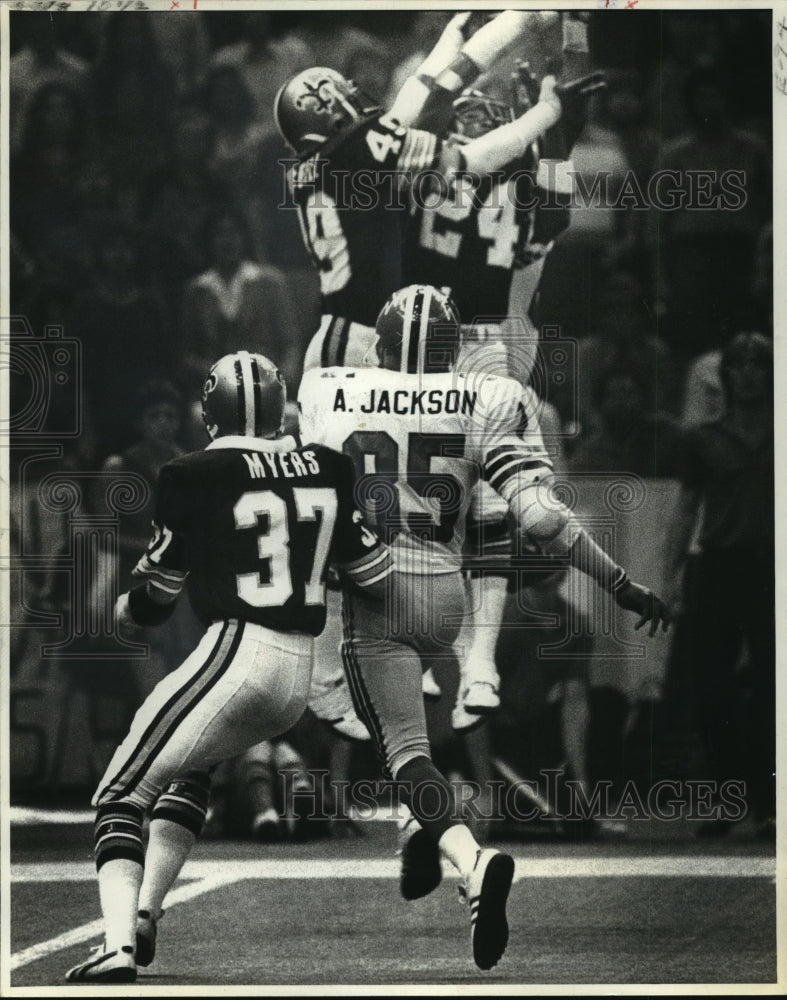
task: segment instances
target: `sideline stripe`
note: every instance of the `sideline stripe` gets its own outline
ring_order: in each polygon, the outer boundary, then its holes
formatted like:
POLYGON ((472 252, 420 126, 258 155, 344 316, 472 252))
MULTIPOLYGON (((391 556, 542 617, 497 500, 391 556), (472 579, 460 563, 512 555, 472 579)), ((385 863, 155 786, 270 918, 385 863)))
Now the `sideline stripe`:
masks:
MULTIPOLYGON (((515 881, 530 878, 680 877, 687 878, 773 878, 776 873, 776 860, 772 857, 710 856, 687 855, 682 857, 671 856, 560 858, 535 858, 516 855, 515 881)), ((336 878, 373 879, 399 878, 400 864, 397 857, 386 858, 332 859, 234 859, 193 861, 187 862, 183 872, 183 878, 218 882, 263 879, 332 879, 336 878)), ((15 864, 11 866, 11 881, 17 883, 93 881, 96 869, 91 861, 66 863, 54 862, 15 864)), ((452 865, 444 861, 443 869, 446 875, 456 874, 452 865)))
MULTIPOLYGON (((33 962, 57 952, 101 937, 104 929, 103 922, 100 918, 10 955, 10 970, 14 971, 33 962)), ((167 896, 167 909, 219 888, 233 881, 237 881, 242 872, 228 872, 178 887, 167 896)), ((94 870, 94 865, 86 863, 81 867, 86 866, 94 870)))

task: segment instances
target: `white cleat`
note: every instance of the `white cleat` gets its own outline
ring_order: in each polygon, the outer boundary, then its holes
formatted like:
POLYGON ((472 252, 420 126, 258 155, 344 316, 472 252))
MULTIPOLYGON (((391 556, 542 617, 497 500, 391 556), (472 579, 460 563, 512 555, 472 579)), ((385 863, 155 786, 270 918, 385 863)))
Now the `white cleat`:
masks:
POLYGON ((368 730, 355 712, 346 678, 343 672, 325 684, 322 680, 312 682, 308 705, 313 713, 344 738, 359 742, 368 742, 370 738, 368 730))
POLYGON ((479 680, 472 682, 465 687, 462 696, 462 703, 465 711, 473 715, 485 715, 496 711, 500 706, 499 686, 491 681, 479 680))
POLYGON ((134 948, 129 945, 113 951, 106 951, 104 944, 94 947, 88 960, 68 970, 65 976, 66 981, 74 983, 83 982, 102 984, 126 984, 135 982, 137 977, 137 968, 134 955, 134 948))
POLYGON ((511 856, 492 849, 479 850, 473 870, 459 889, 460 895, 470 908, 471 938, 474 961, 479 968, 486 970, 495 966, 505 952, 509 934, 506 912, 506 905, 514 874, 514 861, 511 856))
POLYGON ((471 714, 466 709, 462 697, 461 691, 452 710, 451 719, 452 729, 459 734, 466 734, 482 726, 487 720, 487 716, 482 714, 471 714))
POLYGON ((255 815, 252 821, 251 828, 252 835, 257 841, 267 843, 278 841, 281 837, 282 831, 282 827, 279 815, 273 807, 269 807, 255 815))
POLYGON ((425 699, 433 701, 439 700, 442 695, 442 691, 435 678, 432 669, 428 668, 422 675, 422 692, 425 699))

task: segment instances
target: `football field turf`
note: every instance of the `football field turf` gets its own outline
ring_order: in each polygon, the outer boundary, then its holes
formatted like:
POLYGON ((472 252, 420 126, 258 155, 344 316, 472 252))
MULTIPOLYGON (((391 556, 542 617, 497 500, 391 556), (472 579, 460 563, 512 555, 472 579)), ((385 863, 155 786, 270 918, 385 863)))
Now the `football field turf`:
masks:
MULTIPOLYGON (((398 894, 395 828, 391 823, 368 823, 364 839, 268 845, 237 841, 210 841, 199 844, 171 896, 160 929, 156 962, 139 974, 139 987, 365 984, 489 985, 492 989, 537 984, 770 983, 776 980, 775 863, 773 847, 735 836, 714 844, 642 825, 624 840, 574 844, 540 840, 505 844, 516 860, 516 877, 508 907, 511 934, 507 952, 496 968, 484 974, 471 961, 467 910, 458 902, 456 877, 448 873, 439 889, 428 898, 407 904, 398 894)), ((63 972, 84 958, 100 936, 98 900, 91 857, 92 831, 88 825, 14 826, 12 834, 10 983, 15 987, 64 986, 63 972)))

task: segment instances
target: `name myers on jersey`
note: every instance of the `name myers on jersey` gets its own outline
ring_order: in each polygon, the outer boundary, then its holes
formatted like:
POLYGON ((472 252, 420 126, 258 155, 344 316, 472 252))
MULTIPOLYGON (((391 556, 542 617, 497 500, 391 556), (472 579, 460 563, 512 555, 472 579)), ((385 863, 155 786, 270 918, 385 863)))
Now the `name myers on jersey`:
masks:
POLYGON ((242 452, 247 465, 251 478, 296 478, 320 473, 320 466, 313 451, 306 451, 299 453, 294 451, 273 453, 265 452, 242 452))
MULTIPOLYGON (((457 413, 474 415, 478 393, 474 391, 451 389, 412 390, 402 389, 391 391, 384 389, 371 389, 359 408, 362 413, 393 413, 399 415, 457 413)), ((350 412, 343 388, 336 388, 333 411, 350 412)))

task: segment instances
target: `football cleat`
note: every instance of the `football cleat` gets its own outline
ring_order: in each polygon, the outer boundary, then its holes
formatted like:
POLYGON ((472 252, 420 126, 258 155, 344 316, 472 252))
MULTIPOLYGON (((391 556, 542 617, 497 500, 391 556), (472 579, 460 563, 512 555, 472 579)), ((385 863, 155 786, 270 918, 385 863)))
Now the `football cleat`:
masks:
POLYGON ((118 950, 106 951, 105 943, 92 948, 90 957, 87 961, 69 969, 65 976, 67 982, 86 982, 108 984, 126 984, 135 982, 137 977, 137 968, 134 956, 134 947, 127 945, 118 950))
POLYGON ((471 713, 465 708, 463 697, 466 688, 460 687, 451 715, 451 724, 454 731, 459 734, 466 734, 482 726, 487 720, 487 716, 483 714, 471 713))
POLYGON ((356 714, 345 675, 342 670, 336 677, 325 683, 320 678, 313 677, 308 705, 313 713, 340 735, 349 740, 360 742, 367 742, 371 739, 368 730, 356 714))
POLYGON ((500 707, 500 699, 497 685, 490 681, 478 680, 470 683, 465 687, 462 697, 462 703, 466 712, 472 715, 485 715, 493 712, 500 707))
POLYGON ((251 827, 252 836, 259 842, 268 843, 274 842, 279 840, 281 835, 281 827, 280 818, 273 807, 271 807, 253 816, 251 827))
POLYGON ((427 700, 436 701, 440 699, 442 692, 434 676, 433 669, 429 668, 422 674, 422 691, 423 695, 427 700))
POLYGON ((439 886, 442 879, 442 868, 438 843, 420 827, 412 815, 400 830, 401 844, 400 892, 404 899, 413 900, 426 896, 439 886))
POLYGON ((478 851, 474 869, 459 888, 460 898, 469 905, 471 925, 471 939, 474 961, 479 968, 486 970, 495 966, 503 955, 508 941, 509 931, 506 914, 506 905, 514 874, 514 861, 511 856, 492 849, 478 851))
POLYGON ((135 957, 137 966, 148 967, 154 959, 156 950, 157 928, 158 921, 164 914, 163 910, 156 919, 149 910, 139 910, 138 914, 135 947, 135 957))

